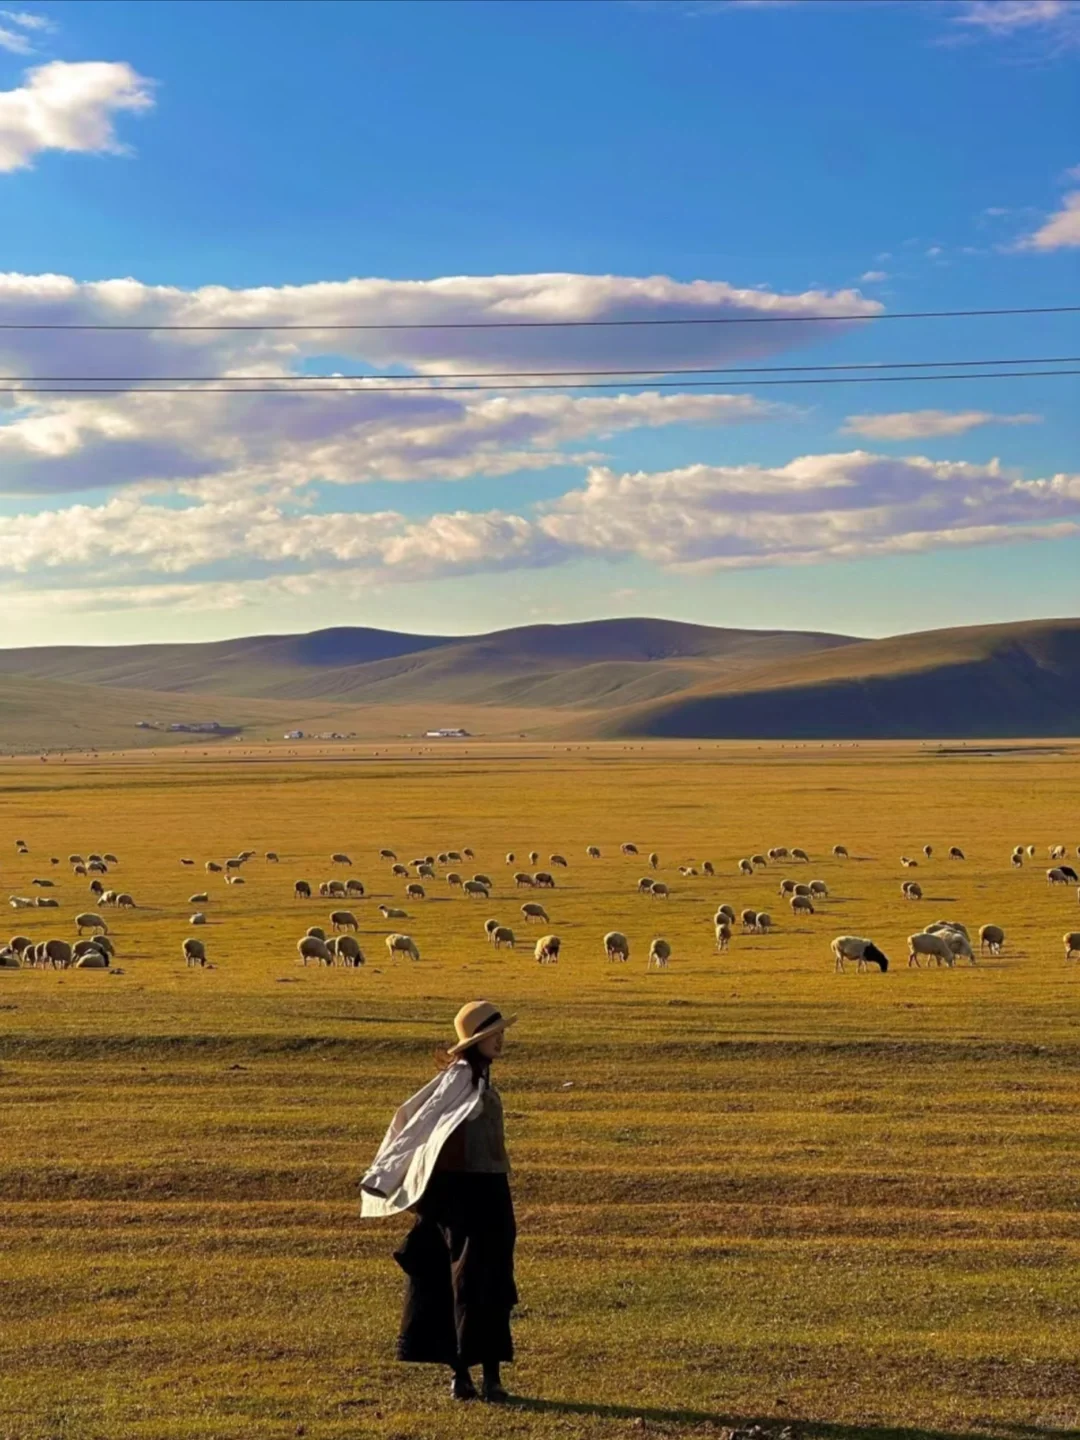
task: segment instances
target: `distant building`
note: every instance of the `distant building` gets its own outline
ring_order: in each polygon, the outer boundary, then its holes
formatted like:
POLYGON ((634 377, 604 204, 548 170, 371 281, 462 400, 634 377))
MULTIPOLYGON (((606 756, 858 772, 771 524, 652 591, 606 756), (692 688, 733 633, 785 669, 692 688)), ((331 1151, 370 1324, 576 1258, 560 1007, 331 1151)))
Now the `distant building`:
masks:
POLYGON ((469 732, 462 728, 442 728, 425 732, 425 738, 469 738, 469 732))
POLYGON ((298 729, 285 733, 283 738, 286 740, 300 740, 305 738, 305 732, 298 729))

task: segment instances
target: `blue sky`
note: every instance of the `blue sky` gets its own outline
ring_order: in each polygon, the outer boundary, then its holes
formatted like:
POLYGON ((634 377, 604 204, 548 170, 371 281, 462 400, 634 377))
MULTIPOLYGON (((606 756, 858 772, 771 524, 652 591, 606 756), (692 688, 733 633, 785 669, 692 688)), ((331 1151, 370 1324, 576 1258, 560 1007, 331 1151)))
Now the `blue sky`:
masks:
POLYGON ((638 368, 650 376, 606 390, 495 389, 483 392, 341 395, 33 395, 16 379, 0 400, 0 597, 16 620, 6 644, 202 638, 347 622, 446 632, 644 612, 715 623, 826 628, 867 634, 1077 611, 1080 510, 1078 377, 794 387, 689 386, 684 367, 1021 358, 1080 354, 1078 315, 865 323, 891 311, 1078 304, 1080 269, 1080 7, 1071 0, 583 3, 94 3, 31 5, 0 12, 0 323, 308 324, 800 315, 798 324, 383 332, 0 331, 0 372, 7 375, 280 375, 350 371, 463 377, 477 371, 638 368))

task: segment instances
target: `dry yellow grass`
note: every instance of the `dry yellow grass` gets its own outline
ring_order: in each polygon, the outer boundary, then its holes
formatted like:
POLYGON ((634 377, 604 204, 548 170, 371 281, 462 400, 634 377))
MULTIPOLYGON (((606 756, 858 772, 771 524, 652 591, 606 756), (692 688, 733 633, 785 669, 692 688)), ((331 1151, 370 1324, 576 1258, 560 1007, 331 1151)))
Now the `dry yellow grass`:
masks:
POLYGON ((1062 932, 1080 925, 1075 889, 1045 885, 1046 845, 1080 842, 1080 756, 1069 747, 939 756, 932 747, 508 746, 287 754, 231 750, 0 764, 6 840, 0 859, 3 893, 28 893, 34 876, 57 878, 62 911, 11 912, 11 933, 69 935, 86 886, 49 857, 113 849, 139 910, 109 915, 123 973, 0 971, 0 1192, 4 1196, 0 1416, 3 1440, 251 1440, 255 1437, 620 1436, 637 1430, 691 1436, 754 1418, 833 1440, 984 1432, 1025 1438, 1080 1430, 1078 1152, 1080 967, 1063 964, 1062 932), (503 1071, 521 1227, 519 1357, 510 1382, 527 1404, 506 1414, 451 1409, 440 1376, 391 1361, 400 1283, 389 1255, 401 1223, 359 1224, 356 1183, 394 1104, 424 1080, 458 1003, 481 993, 520 1013, 503 1071), (293 880, 330 878, 340 848, 369 889, 359 907, 368 965, 360 971, 300 969, 294 941, 332 905, 292 899, 293 880), (481 928, 490 914, 524 932, 504 852, 568 855, 548 907, 564 948, 557 967, 486 947, 481 928), (404 859, 468 845, 497 884, 489 906, 433 882, 406 922, 380 923, 377 901, 406 902, 376 851, 388 844, 404 859), (947 971, 908 971, 903 937, 940 915, 1006 928, 1003 957, 947 971), (720 900, 770 910, 778 928, 714 955, 711 914, 720 900), (837 933, 872 934, 894 962, 888 974, 834 976, 828 943, 837 933), (186 970, 180 955, 192 893, 210 887, 209 971, 186 970), (820 914, 794 924, 775 890, 783 875, 826 880, 832 895, 820 914), (806 846, 815 862, 739 877, 737 859, 773 845, 806 846), (633 893, 654 847, 673 895, 658 903, 633 893), (243 848, 258 850, 237 888, 201 868, 243 848), (380 937, 396 927, 416 936, 423 960, 387 962, 380 937), (631 963, 608 965, 599 942, 609 927, 631 936, 631 963), (645 954, 654 934, 673 942, 671 967, 646 975, 645 954), (1041 853, 1019 873, 1007 865, 1013 844, 1032 841, 1041 853), (929 841, 937 854, 910 874, 898 862, 929 841), (717 877, 682 879, 676 867, 708 858, 717 877), (905 903, 899 881, 915 875, 929 898, 905 903), (827 858, 839 840, 856 859, 827 858))

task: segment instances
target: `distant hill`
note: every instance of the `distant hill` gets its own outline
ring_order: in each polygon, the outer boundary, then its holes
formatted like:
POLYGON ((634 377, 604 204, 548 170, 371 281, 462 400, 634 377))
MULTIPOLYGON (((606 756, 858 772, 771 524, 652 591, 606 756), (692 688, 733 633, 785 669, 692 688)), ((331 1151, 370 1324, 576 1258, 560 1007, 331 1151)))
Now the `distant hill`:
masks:
POLYGON ((596 722, 592 732, 599 735, 700 738, 906 738, 1080 735, 1080 620, 1067 619, 922 632, 822 651, 705 683, 662 700, 628 708, 596 722))

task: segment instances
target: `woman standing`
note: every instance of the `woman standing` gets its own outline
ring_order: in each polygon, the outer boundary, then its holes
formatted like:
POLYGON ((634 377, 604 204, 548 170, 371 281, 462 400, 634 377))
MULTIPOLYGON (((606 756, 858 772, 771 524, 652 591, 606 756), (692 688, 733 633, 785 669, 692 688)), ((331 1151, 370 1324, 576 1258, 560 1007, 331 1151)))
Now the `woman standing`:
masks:
POLYGON ((491 1080, 491 1065, 503 1052, 506 1029, 515 1022, 485 1000, 465 1004, 454 1019, 457 1042, 445 1052, 443 1072, 398 1110, 372 1166, 363 1179, 363 1215, 383 1215, 413 1209, 417 1220, 395 1257, 408 1277, 397 1355, 403 1361, 447 1364, 452 1370, 451 1394, 458 1401, 477 1398, 470 1367, 482 1366, 481 1398, 497 1404, 508 1400, 500 1375, 500 1363, 514 1359, 509 1316, 518 1298, 512 1269, 516 1229, 509 1183, 510 1166, 505 1145, 502 1101, 491 1080))

